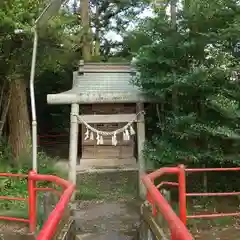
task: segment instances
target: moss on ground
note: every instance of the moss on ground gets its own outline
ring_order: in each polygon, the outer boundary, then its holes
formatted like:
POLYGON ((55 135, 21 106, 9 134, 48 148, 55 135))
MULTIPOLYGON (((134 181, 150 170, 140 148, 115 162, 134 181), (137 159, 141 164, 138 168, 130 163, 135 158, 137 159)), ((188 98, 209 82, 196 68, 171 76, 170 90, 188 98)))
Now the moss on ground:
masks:
POLYGON ((111 200, 136 198, 138 191, 138 173, 135 171, 129 171, 131 172, 98 173, 94 173, 88 174, 90 173, 78 174, 77 194, 76 195, 78 200, 111 200))

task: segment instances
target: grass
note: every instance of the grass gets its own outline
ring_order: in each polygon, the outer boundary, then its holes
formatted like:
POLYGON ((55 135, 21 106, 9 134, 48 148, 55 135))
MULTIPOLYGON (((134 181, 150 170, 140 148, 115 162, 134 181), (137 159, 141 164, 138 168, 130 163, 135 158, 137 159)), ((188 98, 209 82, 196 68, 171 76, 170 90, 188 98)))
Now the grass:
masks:
MULTIPOLYGON (((19 178, 11 177, 0 177, 0 186, 1 196, 16 197, 27 198, 28 196, 27 180, 19 178)), ((18 201, 0 200, 0 215, 5 216, 23 218, 28 218, 28 201, 18 201)), ((29 154, 23 158, 18 159, 18 165, 14 167, 8 163, 10 159, 6 161, 1 161, 0 172, 7 173, 18 173, 27 174, 31 169, 31 158, 29 154)), ((38 153, 39 171, 40 174, 44 174, 57 175, 64 178, 66 177, 66 173, 55 168, 55 164, 56 160, 48 157, 43 153, 38 153)), ((43 210, 42 202, 42 198, 44 193, 40 192, 38 195, 38 227, 41 227, 45 218, 43 210)), ((38 187, 51 187, 52 183, 42 182, 38 183, 38 187)), ((7 158, 2 159, 4 160, 7 158)))
POLYGON ((114 200, 134 198, 137 196, 137 181, 136 174, 133 172, 129 173, 125 172, 126 173, 112 173, 86 174, 82 174, 78 176, 78 184, 77 188, 78 190, 76 196, 77 200, 114 200))
MULTIPOLYGON (((188 201, 187 206, 187 215, 209 214, 223 212, 229 213, 232 212, 237 212, 239 208, 236 199, 228 197, 227 202, 229 204, 226 204, 226 198, 221 200, 220 199, 219 197, 203 197, 199 198, 196 198, 188 201)), ((213 218, 204 218, 188 219, 187 222, 189 228, 201 229, 205 229, 213 227, 223 227, 231 225, 235 223, 236 219, 233 217, 228 217, 223 216, 225 217, 213 218)), ((173 210, 177 213, 179 212, 179 207, 177 202, 172 202, 171 206, 172 206, 173 210)))

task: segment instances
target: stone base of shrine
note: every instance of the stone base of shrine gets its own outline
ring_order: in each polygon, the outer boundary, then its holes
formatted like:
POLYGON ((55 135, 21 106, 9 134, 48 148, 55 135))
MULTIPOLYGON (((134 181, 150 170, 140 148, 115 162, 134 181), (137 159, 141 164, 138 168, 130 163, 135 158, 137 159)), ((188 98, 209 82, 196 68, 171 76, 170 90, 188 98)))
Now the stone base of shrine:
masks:
POLYGON ((80 172, 87 172, 85 171, 92 172, 111 171, 117 171, 138 170, 138 165, 135 158, 133 157, 134 158, 118 159, 120 158, 104 159, 88 159, 90 158, 84 159, 85 158, 80 159, 80 163, 81 164, 77 165, 77 171, 80 172))
MULTIPOLYGON (((77 165, 76 168, 77 173, 81 173, 90 172, 88 173, 95 172, 109 172, 134 171, 138 171, 139 169, 138 162, 137 164, 136 158, 132 157, 132 158, 121 159, 117 158, 107 159, 83 159, 85 158, 80 159, 80 164, 77 165)), ((56 163, 55 167, 60 170, 68 171, 69 169, 69 164, 68 160, 62 161, 61 160, 56 163)), ((153 165, 150 163, 146 163, 146 171, 149 172, 153 171, 154 169, 153 165)))

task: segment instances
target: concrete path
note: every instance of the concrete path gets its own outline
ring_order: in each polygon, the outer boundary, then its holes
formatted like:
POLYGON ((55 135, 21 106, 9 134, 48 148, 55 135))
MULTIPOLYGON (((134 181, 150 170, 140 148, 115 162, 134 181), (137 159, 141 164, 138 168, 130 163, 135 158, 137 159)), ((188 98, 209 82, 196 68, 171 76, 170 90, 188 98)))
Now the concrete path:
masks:
POLYGON ((77 239, 82 240, 134 240, 138 239, 137 232, 139 224, 139 206, 137 206, 136 201, 128 202, 122 200, 117 202, 97 202, 99 201, 91 202, 80 202, 76 207, 75 215, 76 223, 78 230, 78 234, 77 239))

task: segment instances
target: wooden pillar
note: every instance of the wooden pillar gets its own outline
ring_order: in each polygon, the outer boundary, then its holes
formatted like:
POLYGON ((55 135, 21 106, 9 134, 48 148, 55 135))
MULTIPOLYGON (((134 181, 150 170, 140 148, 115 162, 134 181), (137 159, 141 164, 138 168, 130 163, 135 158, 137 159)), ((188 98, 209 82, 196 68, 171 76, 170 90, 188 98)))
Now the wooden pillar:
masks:
POLYGON ((79 105, 77 104, 72 104, 71 107, 71 113, 70 122, 71 120, 70 129, 70 137, 69 156, 69 179, 72 183, 76 184, 77 180, 76 175, 76 169, 78 153, 78 144, 79 126, 77 116, 75 116, 79 114, 79 105))
MULTIPOLYGON (((137 124, 137 144, 138 160, 139 178, 139 193, 141 198, 144 199, 146 198, 146 191, 141 179, 142 174, 144 173, 146 169, 145 164, 145 160, 143 154, 144 145, 145 139, 145 124, 144 115, 143 113, 138 115, 137 124)), ((136 106, 136 112, 138 113, 144 110, 144 104, 142 103, 137 103, 136 106)))

